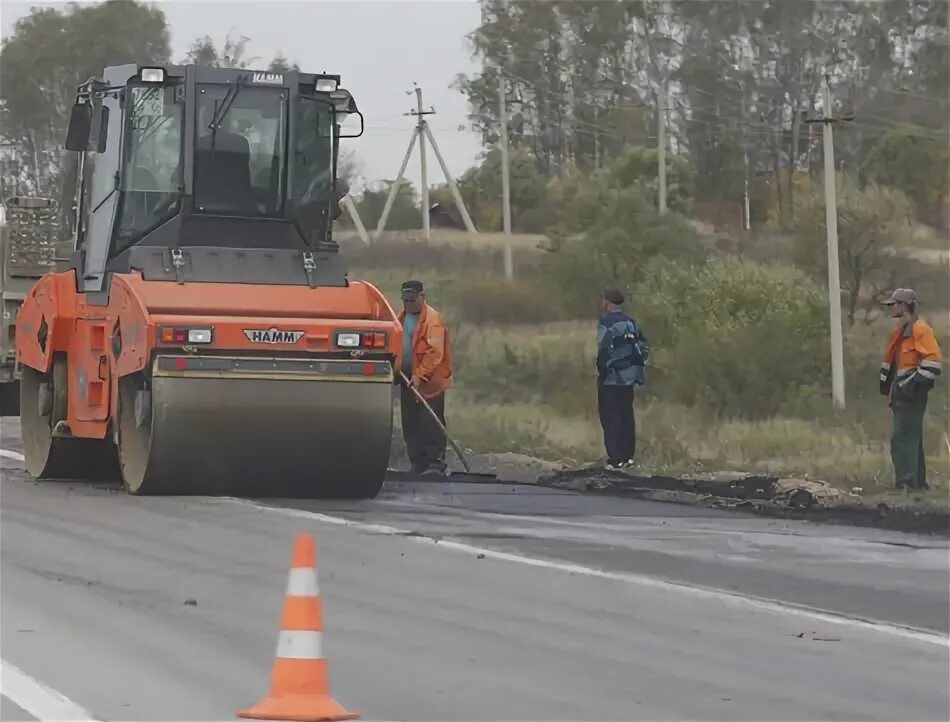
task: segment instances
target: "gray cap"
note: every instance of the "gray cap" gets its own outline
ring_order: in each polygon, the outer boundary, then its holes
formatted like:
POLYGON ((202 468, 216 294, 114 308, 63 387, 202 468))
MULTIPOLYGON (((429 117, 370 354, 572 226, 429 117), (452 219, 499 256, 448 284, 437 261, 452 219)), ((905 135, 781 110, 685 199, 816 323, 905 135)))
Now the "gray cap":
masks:
POLYGON ((891 296, 888 300, 884 301, 884 305, 894 305, 898 303, 915 303, 917 300, 916 294, 913 289, 903 288, 899 288, 894 290, 891 296))

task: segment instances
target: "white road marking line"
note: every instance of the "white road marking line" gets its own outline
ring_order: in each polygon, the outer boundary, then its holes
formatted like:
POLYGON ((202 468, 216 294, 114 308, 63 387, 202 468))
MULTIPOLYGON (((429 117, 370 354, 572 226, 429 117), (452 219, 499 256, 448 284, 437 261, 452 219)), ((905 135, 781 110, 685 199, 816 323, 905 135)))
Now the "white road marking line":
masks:
POLYGON ((2 663, 2 677, 0 677, 0 694, 8 698, 21 708, 42 722, 50 722, 64 720, 75 722, 97 722, 90 713, 62 694, 38 681, 7 661, 1 659, 2 663))
POLYGON ((857 618, 840 613, 752 595, 664 580, 634 573, 614 572, 567 562, 530 557, 459 542, 425 536, 413 531, 390 526, 363 522, 306 510, 270 506, 232 497, 207 497, 211 501, 217 503, 231 503, 259 510, 292 516, 377 534, 403 537, 412 542, 432 545, 440 548, 482 556, 487 558, 668 591, 689 594, 697 597, 772 613, 798 617, 814 621, 842 625, 889 634, 908 640, 950 647, 950 636, 937 631, 903 626, 882 621, 857 618))
POLYGON ((23 454, 13 451, 9 451, 4 449, 0 449, 0 457, 10 459, 21 462, 25 462, 25 457, 23 454))

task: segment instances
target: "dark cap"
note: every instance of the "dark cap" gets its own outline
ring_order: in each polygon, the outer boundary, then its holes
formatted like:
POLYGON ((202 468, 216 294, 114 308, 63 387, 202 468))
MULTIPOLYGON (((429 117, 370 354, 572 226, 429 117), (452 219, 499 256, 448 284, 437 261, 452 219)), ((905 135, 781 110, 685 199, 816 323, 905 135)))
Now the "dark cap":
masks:
POLYGON ((424 293, 424 288, 422 282, 417 280, 408 280, 403 283, 401 287, 401 296, 402 300, 407 300, 411 301, 416 299, 418 295, 424 293))
POLYGON ((898 303, 906 303, 904 304, 916 303, 917 299, 915 291, 913 289, 903 288, 899 288, 894 290, 894 291, 889 299, 883 302, 884 305, 894 305, 898 303))
POLYGON ((613 288, 608 288, 604 290, 603 297, 607 302, 618 306, 623 304, 625 300, 623 293, 619 289, 613 288))

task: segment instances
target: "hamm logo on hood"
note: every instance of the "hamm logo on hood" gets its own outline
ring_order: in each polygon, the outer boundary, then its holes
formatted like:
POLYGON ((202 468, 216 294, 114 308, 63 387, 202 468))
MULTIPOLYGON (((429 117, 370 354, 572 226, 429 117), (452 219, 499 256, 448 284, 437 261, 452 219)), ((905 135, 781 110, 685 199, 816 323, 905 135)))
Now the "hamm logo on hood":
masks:
POLYGON ((301 330, 282 330, 275 328, 268 329, 245 329, 244 333, 251 343, 273 344, 295 344, 304 336, 305 332, 301 330))

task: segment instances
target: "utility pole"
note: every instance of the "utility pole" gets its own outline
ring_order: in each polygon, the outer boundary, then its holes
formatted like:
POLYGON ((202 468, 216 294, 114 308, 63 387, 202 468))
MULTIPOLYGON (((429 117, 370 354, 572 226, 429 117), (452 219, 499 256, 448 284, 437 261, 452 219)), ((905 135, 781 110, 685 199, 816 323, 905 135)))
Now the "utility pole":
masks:
POLYGON ((425 145, 425 127, 424 115, 435 114, 435 110, 423 111, 422 91, 421 87, 416 87, 415 92, 417 99, 417 109, 414 115, 418 118, 417 128, 419 143, 420 159, 423 227, 425 239, 430 241, 429 194, 427 176, 425 145))
MULTIPOLYGON (((665 214, 667 210, 667 185, 666 164, 667 142, 667 117, 669 106, 669 68, 668 61, 664 61, 658 97, 658 133, 657 137, 658 147, 658 209, 660 214, 665 214)), ((666 36, 669 37, 670 19, 672 15, 672 8, 669 0, 661 0, 661 15, 666 36)))
POLYGON ((658 151, 659 213, 664 215, 667 211, 667 191, 666 168, 666 113, 668 102, 668 88, 665 78, 661 83, 658 106, 658 151))
MULTIPOLYGON (((512 242, 511 237, 510 180, 508 131, 507 97, 507 85, 503 66, 499 64, 497 69, 498 73, 498 91, 501 163, 502 167, 502 193, 503 231, 505 236, 504 257, 505 278, 512 281, 514 277, 512 242)), ((507 16, 508 10, 508 0, 504 0, 504 11, 507 16)))
POLYGON ((751 228, 750 209, 749 174, 748 142, 745 130, 743 139, 744 147, 744 230, 749 232, 751 228))
POLYGON ((751 231, 749 177, 750 173, 748 147, 748 133, 745 97, 744 92, 744 87, 740 82, 740 91, 742 95, 740 99, 742 129, 743 145, 744 169, 743 217, 745 231, 751 231))
POLYGON ((593 152, 594 156, 593 160, 594 170, 600 169, 599 117, 599 109, 596 104, 593 109, 594 117, 593 144, 593 152))
POLYGON ((840 280, 836 199, 836 182, 833 137, 833 124, 839 120, 833 116, 833 102, 830 84, 830 75, 826 75, 822 90, 823 102, 822 116, 808 121, 823 123, 823 142, 828 270, 830 328, 831 337, 832 387, 833 402, 836 409, 841 410, 845 409, 845 390, 840 280))
POLYGON ((358 236, 363 243, 369 245, 371 242, 364 225, 359 215, 359 213, 351 196, 347 194, 340 200, 343 207, 347 212, 355 226, 358 236))
POLYGON ((477 231, 466 208, 456 183, 447 166, 425 117, 436 113, 432 107, 429 111, 423 111, 421 87, 415 89, 417 100, 416 110, 403 114, 417 118, 407 149, 402 161, 396 178, 391 187, 374 235, 374 240, 379 240, 384 230, 397 193, 404 179, 404 175, 416 141, 420 143, 423 224, 426 240, 430 240, 430 231, 427 172, 425 152, 425 139, 427 138, 440 165, 447 183, 452 191, 456 206, 469 233, 477 235, 477 231))

